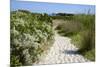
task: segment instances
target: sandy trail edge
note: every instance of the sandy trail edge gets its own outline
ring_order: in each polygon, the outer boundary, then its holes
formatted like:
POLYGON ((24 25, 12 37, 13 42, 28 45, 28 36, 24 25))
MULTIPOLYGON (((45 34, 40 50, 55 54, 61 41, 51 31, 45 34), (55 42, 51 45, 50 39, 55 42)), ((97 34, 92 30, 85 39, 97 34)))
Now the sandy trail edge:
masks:
POLYGON ((48 52, 45 56, 41 56, 38 62, 37 62, 32 65, 43 64, 52 64, 65 63, 70 63, 83 62, 89 62, 89 60, 88 60, 81 55, 76 52, 78 48, 74 46, 75 45, 71 43, 71 39, 67 37, 60 36, 59 34, 55 33, 55 42, 54 43, 48 52))

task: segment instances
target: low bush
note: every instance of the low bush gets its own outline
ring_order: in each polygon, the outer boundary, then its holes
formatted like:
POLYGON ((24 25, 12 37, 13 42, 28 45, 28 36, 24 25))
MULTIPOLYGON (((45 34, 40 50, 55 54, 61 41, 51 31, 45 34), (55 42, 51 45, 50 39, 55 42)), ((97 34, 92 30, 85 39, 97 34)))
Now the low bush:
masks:
POLYGON ((94 48, 95 48, 95 42, 94 33, 88 30, 88 31, 81 32, 80 36, 81 36, 80 49, 79 50, 80 52, 85 51, 85 52, 90 50, 94 48))
POLYGON ((62 24, 59 24, 56 29, 59 30, 58 32, 63 35, 65 36, 69 36, 75 34, 81 30, 82 26, 83 25, 78 22, 70 21, 64 21, 66 22, 62 22, 62 24))
POLYGON ((12 11, 11 14, 11 29, 10 27, 11 31, 10 29, 11 33, 11 38, 10 36, 11 41, 11 45, 10 49, 11 55, 11 60, 10 58, 11 65, 12 67, 22 65, 30 65, 37 61, 39 56, 51 46, 54 40, 53 34, 54 36, 54 34, 52 26, 52 21, 50 17, 46 14, 38 14, 32 13, 28 11, 24 10, 25 11, 21 10, 16 10, 18 11, 12 11))
POLYGON ((62 35, 66 36, 70 36, 72 39, 72 41, 75 45, 76 46, 79 48, 78 52, 82 54, 87 58, 91 60, 95 60, 95 15, 89 15, 81 14, 77 14, 79 15, 74 15, 72 19, 71 17, 71 20, 68 22, 67 18, 64 23, 62 23, 59 25, 58 26, 56 29, 60 31, 57 31, 62 35))
POLYGON ((82 54, 86 57, 86 58, 92 60, 90 61, 95 61, 95 49, 92 49, 82 54))

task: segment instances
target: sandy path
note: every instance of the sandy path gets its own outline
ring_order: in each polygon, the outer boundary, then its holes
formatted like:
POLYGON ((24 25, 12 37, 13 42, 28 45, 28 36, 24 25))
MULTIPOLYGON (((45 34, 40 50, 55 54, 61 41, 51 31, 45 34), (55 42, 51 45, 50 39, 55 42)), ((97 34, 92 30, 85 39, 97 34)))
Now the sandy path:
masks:
POLYGON ((67 37, 59 36, 61 35, 56 34, 55 37, 55 42, 48 52, 48 54, 45 54, 47 55, 41 57, 39 61, 36 63, 34 64, 51 64, 64 63, 72 63, 75 62, 73 63, 78 62, 85 62, 90 61, 86 59, 81 55, 77 53, 76 52, 78 48, 77 48, 71 43, 71 39, 67 37))

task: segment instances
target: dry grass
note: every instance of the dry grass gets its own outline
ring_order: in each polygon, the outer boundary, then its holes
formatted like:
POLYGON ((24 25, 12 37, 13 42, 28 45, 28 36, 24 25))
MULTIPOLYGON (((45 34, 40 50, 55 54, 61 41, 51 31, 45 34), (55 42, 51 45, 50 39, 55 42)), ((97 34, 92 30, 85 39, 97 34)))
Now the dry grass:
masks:
POLYGON ((72 19, 73 20, 67 20, 67 19, 60 22, 59 20, 60 24, 55 28, 60 31, 59 32, 59 33, 64 36, 70 36, 71 37, 74 44, 78 47, 79 47, 79 48, 78 52, 82 54, 87 58, 93 61, 95 60, 95 15, 74 15, 72 19))

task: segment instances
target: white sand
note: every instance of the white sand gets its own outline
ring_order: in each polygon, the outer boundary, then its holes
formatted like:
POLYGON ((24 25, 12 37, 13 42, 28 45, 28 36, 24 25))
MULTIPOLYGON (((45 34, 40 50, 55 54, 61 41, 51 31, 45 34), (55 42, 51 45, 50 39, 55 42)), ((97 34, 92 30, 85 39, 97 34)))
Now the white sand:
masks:
POLYGON ((70 38, 61 36, 56 33, 55 37, 55 41, 53 45, 45 56, 41 56, 40 60, 34 64, 52 64, 65 63, 72 63, 75 62, 73 63, 78 62, 86 62, 90 61, 88 60, 81 55, 77 53, 76 52, 78 48, 77 48, 71 43, 71 39, 70 38))

